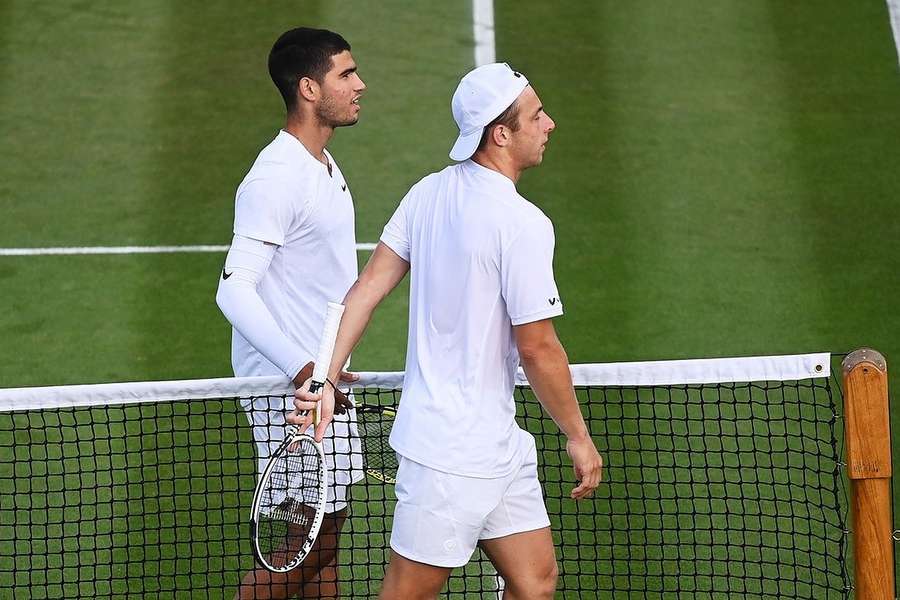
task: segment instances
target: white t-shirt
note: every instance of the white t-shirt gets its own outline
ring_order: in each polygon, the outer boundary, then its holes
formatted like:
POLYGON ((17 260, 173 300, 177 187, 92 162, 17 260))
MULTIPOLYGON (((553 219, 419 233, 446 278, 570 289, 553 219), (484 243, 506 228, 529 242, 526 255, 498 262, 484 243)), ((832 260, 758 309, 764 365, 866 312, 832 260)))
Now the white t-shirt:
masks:
POLYGON ((563 311, 552 269, 554 237, 552 224, 542 211, 518 194, 512 181, 501 174, 469 160, 425 177, 411 188, 384 229, 380 240, 410 264, 411 279, 408 347, 404 390, 389 442, 399 454, 428 467, 464 476, 497 477, 510 473, 521 461, 521 453, 527 448, 515 420, 514 379, 519 360, 512 327, 560 315, 563 311))
MULTIPOLYGON (((329 167, 315 159, 295 137, 283 130, 262 150, 236 192, 234 234, 275 244, 277 249, 256 290, 281 330, 304 353, 295 364, 301 366, 315 358, 323 328, 327 302, 341 302, 358 275, 353 204, 349 188, 338 166, 326 150, 329 167)), ((326 512, 332 512, 346 505, 346 486, 364 477, 361 448, 353 409, 335 417, 329 434, 323 441, 330 482, 326 512)), ((242 401, 252 425, 257 445, 260 472, 283 438, 286 429, 285 416, 293 407, 293 398, 264 398, 242 401)), ((256 350, 236 329, 232 331, 232 365, 236 376, 286 375, 281 369, 256 350)))
MULTIPOLYGON (((326 153, 332 170, 311 155, 299 140, 285 131, 280 131, 276 138, 262 150, 237 190, 235 208, 234 234, 278 245, 274 257, 258 287, 258 293, 280 328, 306 355, 299 365, 315 358, 324 324, 325 308, 328 302, 341 302, 358 275, 355 234, 354 208, 350 191, 340 170, 330 154, 326 153)), ((281 370, 262 355, 234 329, 232 339, 232 364, 236 376, 269 375, 282 374, 281 370)))

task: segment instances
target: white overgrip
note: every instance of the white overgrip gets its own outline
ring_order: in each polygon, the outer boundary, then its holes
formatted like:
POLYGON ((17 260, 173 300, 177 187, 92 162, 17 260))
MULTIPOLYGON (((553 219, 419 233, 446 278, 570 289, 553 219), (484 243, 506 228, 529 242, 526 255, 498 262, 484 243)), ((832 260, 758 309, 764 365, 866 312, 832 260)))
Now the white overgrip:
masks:
MULTIPOLYGON (((311 391, 317 391, 312 388, 321 388, 326 380, 334 349, 337 334, 344 309, 344 305, 330 301, 327 306, 325 321, 312 376, 311 391)), ((318 426, 320 419, 320 410, 314 410, 314 424, 318 426)))

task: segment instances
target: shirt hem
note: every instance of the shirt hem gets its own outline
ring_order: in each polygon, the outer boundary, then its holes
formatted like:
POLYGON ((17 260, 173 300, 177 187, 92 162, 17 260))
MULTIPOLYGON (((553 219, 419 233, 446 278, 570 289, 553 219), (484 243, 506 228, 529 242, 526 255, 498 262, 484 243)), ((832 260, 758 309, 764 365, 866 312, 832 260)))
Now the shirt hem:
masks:
POLYGON ((388 238, 387 239, 383 233, 379 241, 383 243, 387 246, 402 259, 409 263, 409 254, 408 250, 404 252, 396 247, 399 243, 399 240, 392 239, 388 238))
POLYGON ((561 306, 557 308, 553 308, 532 313, 519 317, 511 319, 511 324, 515 326, 563 315, 563 310, 561 306))
POLYGON ((471 471, 461 470, 429 460, 423 459, 414 453, 408 452, 395 445, 391 444, 391 447, 402 457, 431 469, 452 475, 466 477, 481 479, 495 479, 504 477, 510 474, 519 468, 521 464, 522 460, 516 460, 516 456, 521 459, 522 453, 518 451, 510 462, 511 466, 507 469, 496 473, 492 471, 490 472, 471 471))

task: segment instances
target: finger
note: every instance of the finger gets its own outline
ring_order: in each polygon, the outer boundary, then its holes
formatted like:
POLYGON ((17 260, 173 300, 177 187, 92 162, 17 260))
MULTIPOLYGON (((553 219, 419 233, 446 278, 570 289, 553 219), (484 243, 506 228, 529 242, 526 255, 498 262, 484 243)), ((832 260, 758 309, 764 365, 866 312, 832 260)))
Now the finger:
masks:
POLYGON ((339 405, 345 409, 354 408, 355 406, 351 399, 342 392, 338 390, 336 390, 334 395, 336 408, 339 405))
POLYGON ((571 498, 578 500, 583 499, 592 495, 595 488, 587 486, 583 481, 582 483, 572 490, 571 495, 570 493, 571 498))
POLYGON ((318 443, 322 441, 326 430, 331 421, 330 415, 326 420, 324 414, 319 423, 315 428, 315 439, 318 443))
POLYGON ((356 381, 359 379, 359 375, 357 373, 345 371, 341 371, 339 379, 342 382, 351 383, 356 381))
POLYGON ((308 391, 309 386, 305 383, 303 388, 298 388, 294 394, 295 402, 299 401, 303 401, 309 403, 314 403, 320 401, 322 395, 320 392, 312 393, 308 391))
POLYGON ((297 426, 299 431, 304 431, 308 428, 312 421, 312 416, 310 411, 305 411, 301 412, 293 411, 287 416, 287 421, 297 426))

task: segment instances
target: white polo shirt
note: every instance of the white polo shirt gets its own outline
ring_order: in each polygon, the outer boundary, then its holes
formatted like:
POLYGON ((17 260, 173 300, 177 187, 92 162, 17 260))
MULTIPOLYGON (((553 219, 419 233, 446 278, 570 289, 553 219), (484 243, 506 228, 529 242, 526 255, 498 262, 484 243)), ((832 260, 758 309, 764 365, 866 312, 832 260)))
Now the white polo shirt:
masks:
POLYGON ((563 312, 552 270, 554 239, 552 224, 542 211, 518 194, 512 180, 469 159, 426 177, 412 187, 386 226, 380 240, 410 264, 411 287, 406 373, 400 405, 390 438, 391 446, 402 456, 429 467, 454 474, 477 477, 500 477, 517 468, 527 447, 515 419, 514 378, 519 360, 512 327, 556 316, 563 312))
MULTIPOLYGON (((274 257, 258 287, 258 293, 280 328, 301 350, 305 356, 299 357, 298 368, 315 357, 323 328, 327 302, 341 302, 358 275, 355 234, 354 208, 350 191, 340 170, 330 154, 326 153, 331 169, 311 155, 299 140, 283 130, 262 150, 236 192, 234 234, 278 245, 274 257)), ((234 329, 232 339, 232 364, 236 376, 283 374, 281 370, 256 350, 234 329)))

